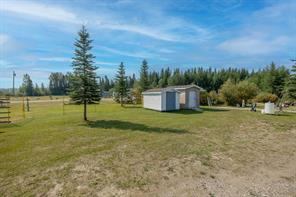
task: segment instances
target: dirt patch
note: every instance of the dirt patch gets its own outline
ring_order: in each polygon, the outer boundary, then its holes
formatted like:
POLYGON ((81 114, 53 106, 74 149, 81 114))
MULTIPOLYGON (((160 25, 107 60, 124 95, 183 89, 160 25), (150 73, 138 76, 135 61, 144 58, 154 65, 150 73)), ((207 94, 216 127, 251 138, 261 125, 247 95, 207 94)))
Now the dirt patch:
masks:
POLYGON ((53 187, 55 188, 52 188, 49 192, 48 190, 47 196, 50 197, 55 197, 59 195, 57 194, 61 191, 62 191, 63 184, 57 184, 53 187))

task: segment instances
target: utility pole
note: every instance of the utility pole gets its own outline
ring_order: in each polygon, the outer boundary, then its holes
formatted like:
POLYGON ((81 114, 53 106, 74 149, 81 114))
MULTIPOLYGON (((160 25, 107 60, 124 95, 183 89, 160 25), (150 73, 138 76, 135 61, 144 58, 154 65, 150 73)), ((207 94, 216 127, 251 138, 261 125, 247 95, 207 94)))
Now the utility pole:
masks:
POLYGON ((15 79, 16 75, 15 71, 13 71, 13 96, 15 96, 15 79))

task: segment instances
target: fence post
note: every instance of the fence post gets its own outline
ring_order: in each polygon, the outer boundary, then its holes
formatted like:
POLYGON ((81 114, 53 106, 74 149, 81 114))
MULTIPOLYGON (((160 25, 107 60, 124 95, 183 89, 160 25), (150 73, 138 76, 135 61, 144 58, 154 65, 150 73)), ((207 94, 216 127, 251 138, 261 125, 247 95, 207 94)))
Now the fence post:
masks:
POLYGON ((27 99, 27 111, 29 112, 30 111, 29 98, 27 97, 26 101, 27 99))
POLYGON ((23 118, 25 119, 26 118, 25 115, 25 98, 23 95, 22 102, 22 106, 23 118))

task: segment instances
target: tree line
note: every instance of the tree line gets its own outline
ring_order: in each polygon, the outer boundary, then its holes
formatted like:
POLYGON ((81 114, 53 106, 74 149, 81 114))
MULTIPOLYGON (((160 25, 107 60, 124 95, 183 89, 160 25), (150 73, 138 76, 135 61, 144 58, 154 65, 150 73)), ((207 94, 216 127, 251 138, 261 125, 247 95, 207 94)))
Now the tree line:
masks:
MULTIPOLYGON (((239 68, 217 69, 208 68, 206 69, 201 67, 197 68, 188 69, 184 71, 178 68, 174 69, 164 68, 159 71, 155 71, 149 72, 148 62, 143 60, 141 67, 139 80, 136 77, 134 73, 132 76, 125 76, 125 67, 122 62, 119 67, 119 75, 117 74, 114 79, 111 79, 107 76, 100 77, 98 82, 101 92, 114 92, 115 100, 119 102, 118 91, 125 99, 129 94, 138 92, 138 94, 150 88, 161 88, 169 86, 195 84, 201 87, 208 92, 214 92, 218 93, 224 84, 226 84, 223 89, 232 83, 233 85, 238 84, 243 81, 247 81, 255 85, 258 90, 257 93, 263 93, 259 96, 282 98, 290 77, 290 73, 288 68, 284 66, 276 66, 273 62, 264 68, 256 71, 250 71, 244 68, 238 69, 239 68), (118 87, 117 83, 120 83, 120 87, 118 87), (124 76, 120 77, 123 72, 124 76), (120 92, 119 90, 124 91, 124 93, 120 92)), ((48 86, 45 86, 42 82, 40 86, 36 83, 34 85, 29 75, 25 74, 23 78, 23 83, 19 90, 20 93, 24 93, 24 95, 31 96, 54 95, 69 95, 70 81, 73 75, 70 71, 65 74, 58 72, 50 73, 48 86)))
POLYGON ((284 66, 276 66, 273 62, 263 69, 255 70, 250 71, 244 68, 239 69, 235 68, 222 69, 202 68, 202 67, 183 70, 179 68, 174 69, 164 68, 159 71, 149 71, 148 62, 144 59, 140 68, 138 80, 135 75, 130 76, 126 76, 125 71, 125 66, 123 62, 119 63, 118 71, 114 79, 110 79, 106 76, 97 78, 96 71, 98 67, 94 66, 94 61, 95 57, 91 52, 92 47, 91 45, 92 41, 86 28, 83 26, 78 33, 78 37, 74 44, 75 49, 72 64, 73 72, 69 72, 65 74, 56 72, 50 74, 48 88, 41 84, 40 88, 37 83, 34 85, 29 75, 25 74, 23 78, 23 83, 19 90, 19 92, 27 96, 51 95, 70 95, 72 101, 80 104, 84 104, 84 118, 86 121, 86 108, 87 104, 99 102, 103 92, 108 92, 112 91, 115 100, 122 104, 135 101, 141 103, 141 93, 150 88, 163 88, 169 86, 195 84, 204 89, 202 98, 209 98, 215 102, 225 102, 230 105, 241 104, 250 100, 257 96, 261 96, 261 99, 282 98, 287 95, 290 98, 296 99, 296 72, 296 63, 292 68, 290 73, 288 68, 284 66))
MULTIPOLYGON (((147 80, 140 80, 148 83, 140 85, 147 86, 147 88, 160 88, 169 86, 180 85, 196 84, 209 92, 213 90, 218 91, 225 82, 230 79, 233 83, 238 83, 241 81, 248 80, 254 83, 263 91, 272 93, 281 96, 281 93, 289 76, 289 70, 284 66, 276 67, 275 63, 272 63, 263 69, 249 71, 245 68, 239 69, 235 68, 221 69, 211 69, 213 68, 204 69, 203 67, 190 69, 183 71, 178 68, 173 70, 168 67, 160 70, 159 72, 155 71, 150 72, 145 76, 139 78, 147 78, 147 80)), ((68 90, 71 77, 71 73, 69 72, 65 74, 57 72, 50 74, 48 89, 51 95, 64 95, 68 94, 67 90, 68 90)), ((102 91, 109 91, 115 87, 115 81, 107 76, 99 78, 100 87, 102 91)), ((24 77, 20 92, 24 91, 23 87, 30 87, 27 91, 25 88, 26 95, 34 95, 34 87, 29 75, 27 73, 24 77)), ((137 80, 134 73, 132 76, 126 76, 127 84, 127 89, 132 89, 137 80)), ((147 64, 146 59, 143 63, 147 64)), ((40 86, 44 86, 43 82, 40 86)))

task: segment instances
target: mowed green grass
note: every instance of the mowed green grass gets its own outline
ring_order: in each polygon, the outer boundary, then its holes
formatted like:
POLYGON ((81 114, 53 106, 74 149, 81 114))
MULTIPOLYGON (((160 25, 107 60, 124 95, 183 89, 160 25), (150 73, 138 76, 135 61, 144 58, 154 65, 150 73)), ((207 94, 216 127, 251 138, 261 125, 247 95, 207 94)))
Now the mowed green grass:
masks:
POLYGON ((246 111, 232 110, 219 110, 204 108, 203 112, 198 112, 187 110, 175 112, 163 113, 144 109, 139 106, 130 105, 123 107, 110 101, 103 101, 98 105, 90 105, 88 109, 89 123, 82 121, 82 106, 76 105, 67 105, 63 108, 61 103, 31 103, 31 112, 25 114, 25 120, 21 111, 21 104, 12 104, 12 119, 16 122, 10 125, 0 125, 0 194, 6 196, 18 196, 45 195, 59 184, 63 184, 63 191, 58 191, 65 195, 82 194, 94 195, 92 192, 101 190, 105 187, 112 185, 118 188, 125 189, 136 188, 140 189, 153 184, 157 184, 159 180, 153 172, 158 172, 157 166, 161 166, 163 162, 176 158, 193 157, 201 161, 203 166, 212 166, 212 153, 229 153, 247 143, 246 138, 233 140, 233 136, 242 133, 249 126, 246 132, 263 132, 262 124, 266 126, 271 133, 284 133, 296 127, 296 114, 285 114, 281 116, 275 116, 263 115, 246 111))

